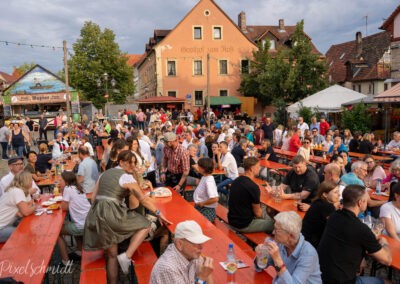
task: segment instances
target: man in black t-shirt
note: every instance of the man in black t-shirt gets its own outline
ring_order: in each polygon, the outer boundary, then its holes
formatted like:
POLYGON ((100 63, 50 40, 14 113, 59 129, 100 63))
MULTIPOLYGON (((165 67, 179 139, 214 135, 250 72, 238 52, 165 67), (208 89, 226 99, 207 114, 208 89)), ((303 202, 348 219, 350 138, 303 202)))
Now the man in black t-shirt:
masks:
POLYGON ((262 124, 261 128, 264 132, 264 137, 265 139, 269 139, 271 142, 272 144, 274 141, 274 136, 273 132, 275 128, 272 122, 270 117, 267 117, 265 123, 262 124))
POLYGON ((242 138, 236 146, 235 145, 231 152, 231 153, 234 157, 236 161, 237 165, 237 167, 241 167, 244 159, 246 155, 246 151, 245 150, 247 147, 248 142, 247 139, 243 138, 242 138))
POLYGON ((266 212, 265 207, 261 207, 260 202, 260 190, 258 185, 252 180, 258 174, 260 169, 259 160, 255 157, 248 157, 244 161, 245 174, 235 179, 231 186, 229 201, 229 209, 228 216, 229 224, 234 227, 240 232, 248 233, 255 232, 264 232, 271 233, 273 229, 273 220, 266 212))
POLYGON ((363 258, 367 253, 380 263, 388 266, 391 264, 392 258, 386 239, 380 237, 376 238, 374 234, 369 227, 362 223, 357 217, 359 213, 365 211, 367 207, 368 194, 364 187, 359 185, 348 185, 343 192, 343 209, 335 212, 330 216, 328 220, 318 248, 323 284, 344 283, 384 283, 382 279, 378 279, 364 276, 357 276, 360 265, 363 258))
POLYGON ((311 200, 314 196, 319 186, 319 178, 316 172, 312 166, 307 165, 306 161, 303 156, 297 155, 292 160, 293 168, 289 171, 284 180, 281 186, 283 191, 288 187, 290 188, 291 192, 290 194, 283 193, 282 196, 283 199, 292 199, 301 200, 305 203, 311 203, 311 200))

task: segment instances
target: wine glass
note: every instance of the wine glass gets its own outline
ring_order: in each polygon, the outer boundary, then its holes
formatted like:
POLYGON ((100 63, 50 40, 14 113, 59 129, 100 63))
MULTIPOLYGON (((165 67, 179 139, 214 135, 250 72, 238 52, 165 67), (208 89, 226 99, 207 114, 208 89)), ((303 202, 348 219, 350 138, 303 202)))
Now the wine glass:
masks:
POLYGON ((372 229, 372 230, 376 237, 377 237, 382 234, 382 232, 384 229, 384 224, 381 220, 377 219, 374 223, 372 229))

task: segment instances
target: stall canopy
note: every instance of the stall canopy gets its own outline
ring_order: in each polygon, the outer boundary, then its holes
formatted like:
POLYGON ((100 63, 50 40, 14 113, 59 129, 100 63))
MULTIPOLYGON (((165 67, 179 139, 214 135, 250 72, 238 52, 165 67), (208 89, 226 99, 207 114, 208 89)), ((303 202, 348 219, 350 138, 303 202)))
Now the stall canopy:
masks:
POLYGON ((375 102, 379 103, 382 102, 391 103, 400 102, 400 83, 398 84, 397 84, 391 88, 379 94, 374 98, 375 102))
POLYGON ((236 97, 230 96, 211 96, 210 99, 210 105, 239 105, 243 103, 236 97))
POLYGON ((338 85, 334 85, 314 94, 307 97, 302 100, 291 105, 286 109, 290 113, 295 113, 302 107, 300 106, 307 107, 314 109, 318 109, 318 111, 327 113, 340 112, 342 111, 342 104, 347 103, 345 102, 353 101, 358 99, 367 98, 367 96, 358 92, 352 90, 338 85))

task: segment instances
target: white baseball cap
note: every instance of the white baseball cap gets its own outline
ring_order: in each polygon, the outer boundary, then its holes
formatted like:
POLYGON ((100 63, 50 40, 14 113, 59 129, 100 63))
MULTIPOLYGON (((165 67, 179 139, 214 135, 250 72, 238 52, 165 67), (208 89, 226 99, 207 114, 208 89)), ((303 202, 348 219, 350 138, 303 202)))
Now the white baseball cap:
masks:
POLYGON ((204 235, 200 226, 196 222, 192 220, 187 220, 189 221, 184 221, 178 224, 177 225, 175 231, 175 239, 185 239, 195 244, 201 244, 206 242, 211 239, 207 236, 204 235))

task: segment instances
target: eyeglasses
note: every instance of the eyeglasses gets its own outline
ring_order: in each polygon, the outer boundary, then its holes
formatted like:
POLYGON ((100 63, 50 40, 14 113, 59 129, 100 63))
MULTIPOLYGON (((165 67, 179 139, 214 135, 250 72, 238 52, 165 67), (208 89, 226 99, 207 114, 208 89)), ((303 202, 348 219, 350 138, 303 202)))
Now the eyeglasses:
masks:
POLYGON ((21 163, 15 163, 11 165, 15 166, 22 166, 25 164, 21 163))
POLYGON ((306 144, 310 144, 310 142, 306 141, 302 143, 306 144))

